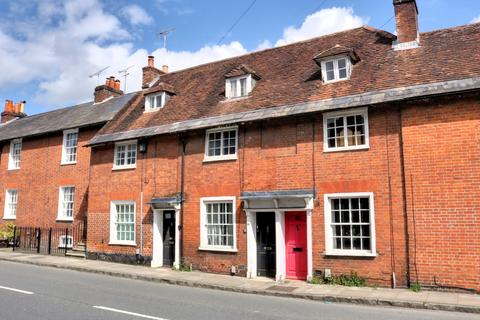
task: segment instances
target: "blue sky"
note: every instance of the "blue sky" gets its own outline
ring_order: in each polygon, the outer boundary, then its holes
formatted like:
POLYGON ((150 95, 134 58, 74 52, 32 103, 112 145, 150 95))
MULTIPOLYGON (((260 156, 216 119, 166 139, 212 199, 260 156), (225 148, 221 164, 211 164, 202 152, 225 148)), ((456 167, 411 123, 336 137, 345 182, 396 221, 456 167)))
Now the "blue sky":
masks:
MULTIPOLYGON (((107 66, 111 66, 102 76, 101 80, 110 75, 119 76, 118 71, 133 64, 127 83, 127 91, 138 90, 141 82, 141 68, 146 64, 146 55, 154 53, 157 65, 168 64, 172 71, 198 64, 285 44, 366 24, 394 33, 393 5, 391 0, 257 0, 248 12, 230 33, 225 33, 252 1, 199 0, 152 0, 148 1, 102 0, 0 0, 0 99, 27 100, 26 112, 32 114, 91 100, 97 80, 87 75, 107 66), (160 30, 173 27, 175 31, 167 39, 167 50, 162 48, 164 42, 155 34, 160 30)), ((427 31, 471 23, 480 19, 480 0, 418 0, 420 31, 427 31)))

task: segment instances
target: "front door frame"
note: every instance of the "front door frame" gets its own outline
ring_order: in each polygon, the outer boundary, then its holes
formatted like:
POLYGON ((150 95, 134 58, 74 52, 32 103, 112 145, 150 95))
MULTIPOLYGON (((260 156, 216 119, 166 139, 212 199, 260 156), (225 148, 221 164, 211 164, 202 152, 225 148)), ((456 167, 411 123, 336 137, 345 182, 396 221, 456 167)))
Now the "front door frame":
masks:
POLYGON ((257 253, 256 230, 256 214, 263 212, 275 212, 275 225, 276 247, 276 273, 275 280, 280 282, 286 280, 286 254, 285 231, 285 212, 296 211, 296 212, 300 211, 305 212, 306 216, 307 230, 307 281, 312 279, 313 272, 312 237, 312 223, 313 199, 308 199, 306 208, 278 208, 278 202, 274 201, 276 208, 260 209, 248 208, 247 202, 244 209, 245 210, 247 219, 247 278, 257 278, 257 253))
POLYGON ((151 267, 163 267, 163 219, 164 211, 175 211, 175 250, 173 267, 178 270, 180 266, 180 242, 179 221, 180 209, 178 205, 172 208, 156 209, 153 210, 153 233, 152 258, 151 267))

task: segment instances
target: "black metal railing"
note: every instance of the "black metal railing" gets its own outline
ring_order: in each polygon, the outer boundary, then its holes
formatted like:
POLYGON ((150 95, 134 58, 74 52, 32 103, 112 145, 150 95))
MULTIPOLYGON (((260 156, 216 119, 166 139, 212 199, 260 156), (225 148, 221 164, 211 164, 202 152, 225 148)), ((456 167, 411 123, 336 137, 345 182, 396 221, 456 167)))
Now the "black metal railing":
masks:
POLYGON ((74 225, 63 228, 59 227, 44 228, 34 227, 27 227, 17 226, 14 228, 13 243, 12 242, 13 251, 26 252, 50 255, 67 255, 68 251, 75 248, 77 250, 86 249, 85 245, 86 241, 86 221, 82 221, 74 225))

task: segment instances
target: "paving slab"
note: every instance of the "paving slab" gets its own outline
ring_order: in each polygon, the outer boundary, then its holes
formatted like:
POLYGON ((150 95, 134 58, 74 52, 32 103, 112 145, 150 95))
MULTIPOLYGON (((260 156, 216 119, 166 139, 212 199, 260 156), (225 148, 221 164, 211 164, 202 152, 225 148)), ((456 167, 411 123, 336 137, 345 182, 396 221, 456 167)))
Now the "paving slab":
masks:
POLYGON ((416 293, 406 289, 397 289, 362 287, 348 287, 328 285, 315 285, 300 281, 293 281, 275 282, 274 280, 265 278, 249 279, 241 277, 205 273, 197 271, 189 272, 174 271, 168 268, 150 268, 145 266, 129 265, 93 260, 78 259, 66 257, 36 255, 14 252, 9 249, 0 249, 0 260, 68 269, 85 272, 104 274, 113 276, 186 286, 206 288, 238 292, 314 300, 332 302, 372 305, 383 305, 401 307, 429 309, 475 313, 480 314, 480 295, 442 292, 423 291, 416 293))

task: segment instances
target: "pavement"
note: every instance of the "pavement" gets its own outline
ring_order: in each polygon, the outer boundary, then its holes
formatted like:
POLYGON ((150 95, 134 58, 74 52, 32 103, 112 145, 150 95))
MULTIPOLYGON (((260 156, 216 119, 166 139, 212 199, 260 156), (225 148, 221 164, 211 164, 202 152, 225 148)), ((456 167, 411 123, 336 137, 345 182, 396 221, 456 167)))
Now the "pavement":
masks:
POLYGON ((5 261, 65 269, 132 279, 183 286, 221 290, 234 292, 322 301, 328 303, 345 303, 375 306, 387 306, 460 312, 475 313, 480 314, 480 295, 460 293, 429 291, 423 290, 417 293, 406 289, 398 289, 363 287, 350 287, 331 285, 316 285, 298 281, 287 281, 283 283, 277 283, 269 278, 249 279, 241 277, 204 273, 196 271, 190 272, 175 271, 168 268, 154 268, 113 263, 94 260, 88 260, 64 257, 28 254, 13 252, 9 249, 0 249, 0 261, 5 261))
POLYGON ((0 320, 83 320, 87 319, 104 320, 150 319, 159 320, 208 320, 217 319, 240 320, 304 320, 317 319, 340 320, 432 320, 478 320, 478 314, 377 306, 370 306, 339 303, 327 303, 309 300, 249 294, 173 285, 168 284, 114 277, 97 274, 4 261, 0 262, 0 320))

